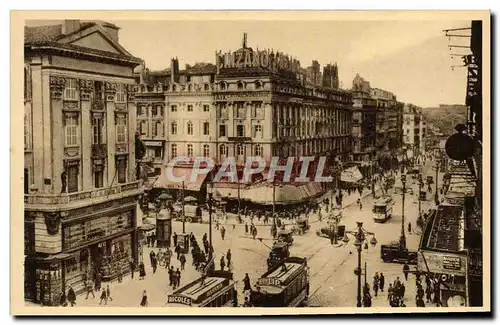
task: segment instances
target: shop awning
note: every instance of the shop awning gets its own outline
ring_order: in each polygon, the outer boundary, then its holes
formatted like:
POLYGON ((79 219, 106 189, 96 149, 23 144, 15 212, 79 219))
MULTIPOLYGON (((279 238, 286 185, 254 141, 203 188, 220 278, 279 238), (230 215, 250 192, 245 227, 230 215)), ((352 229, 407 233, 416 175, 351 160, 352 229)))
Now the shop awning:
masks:
POLYGON ((184 177, 184 182, 177 182, 168 178, 166 172, 161 174, 158 180, 154 183, 154 187, 157 188, 178 189, 182 189, 184 184, 184 189, 192 191, 199 191, 201 187, 207 176, 208 175, 197 175, 194 182, 192 182, 191 177, 193 170, 191 167, 174 167, 172 172, 175 177, 184 177))
POLYGON ((362 180, 363 177, 361 173, 357 167, 351 167, 341 172, 341 181, 345 182, 354 183, 358 182, 358 181, 362 180))

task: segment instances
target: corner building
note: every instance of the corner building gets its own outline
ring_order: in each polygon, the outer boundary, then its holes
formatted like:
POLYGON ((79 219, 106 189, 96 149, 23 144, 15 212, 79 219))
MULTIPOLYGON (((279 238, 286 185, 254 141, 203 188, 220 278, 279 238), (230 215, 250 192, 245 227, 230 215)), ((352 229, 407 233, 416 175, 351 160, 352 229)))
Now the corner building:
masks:
POLYGON ((58 305, 61 292, 71 285, 77 293, 82 291, 84 279, 94 279, 98 270, 104 282, 117 277, 119 267, 124 274, 129 271, 129 261, 137 260, 136 203, 143 190, 136 178, 135 143, 136 110, 133 98, 135 92, 133 70, 142 61, 126 51, 118 42, 118 27, 105 22, 72 20, 49 26, 25 27, 25 60, 25 137, 24 201, 25 247, 25 299, 45 305, 58 305))

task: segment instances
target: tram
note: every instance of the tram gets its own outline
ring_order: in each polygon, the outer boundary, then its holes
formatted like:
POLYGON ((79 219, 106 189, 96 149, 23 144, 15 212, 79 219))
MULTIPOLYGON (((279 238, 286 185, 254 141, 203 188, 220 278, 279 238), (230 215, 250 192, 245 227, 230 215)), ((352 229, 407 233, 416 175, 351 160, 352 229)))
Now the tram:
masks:
POLYGON ((306 258, 294 257, 288 257, 281 262, 270 269, 260 277, 257 282, 256 290, 252 291, 251 298, 253 306, 258 307, 291 307, 306 306, 309 296, 309 269, 306 258))
POLYGON ((178 289, 167 297, 166 307, 184 307, 188 306, 193 307, 237 307, 237 294, 234 281, 233 280, 233 275, 231 272, 217 270, 219 271, 213 271, 209 276, 200 278, 178 289))

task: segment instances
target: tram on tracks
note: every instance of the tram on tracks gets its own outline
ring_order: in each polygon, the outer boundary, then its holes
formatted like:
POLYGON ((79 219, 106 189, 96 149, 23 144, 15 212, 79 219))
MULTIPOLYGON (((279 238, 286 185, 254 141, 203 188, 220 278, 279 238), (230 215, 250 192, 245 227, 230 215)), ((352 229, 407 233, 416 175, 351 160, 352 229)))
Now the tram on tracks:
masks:
POLYGON ((252 291, 251 296, 252 305, 256 307, 291 307, 306 306, 308 301, 310 284, 309 273, 309 269, 306 258, 294 257, 288 257, 278 264, 271 268, 260 277, 257 282, 256 290, 252 291))
POLYGON ((237 294, 235 286, 235 281, 233 281, 233 275, 230 271, 212 271, 209 276, 199 278, 196 280, 178 289, 167 297, 166 307, 235 307, 238 305, 237 300, 237 294))

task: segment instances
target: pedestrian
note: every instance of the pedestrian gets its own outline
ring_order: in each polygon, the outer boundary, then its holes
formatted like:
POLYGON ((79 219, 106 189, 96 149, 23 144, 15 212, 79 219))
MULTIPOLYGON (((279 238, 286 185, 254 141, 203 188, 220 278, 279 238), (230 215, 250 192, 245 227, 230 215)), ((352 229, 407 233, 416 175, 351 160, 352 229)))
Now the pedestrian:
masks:
POLYGON ((150 261, 151 267, 153 264, 153 259, 155 258, 155 254, 154 251, 151 251, 149 255, 150 259, 150 261))
POLYGON ((403 300, 405 293, 405 286, 402 282, 400 289, 400 296, 403 300))
POLYGON ((385 278, 382 272, 381 271, 379 278, 379 283, 380 291, 383 292, 384 292, 384 290, 385 278))
POLYGON ((135 278, 134 277, 135 267, 135 260, 131 259, 129 265, 130 263, 131 279, 135 278))
POLYGON ((256 239, 257 233, 257 229, 254 225, 253 229, 252 234, 254 241, 256 239))
POLYGON ((405 277, 405 281, 408 281, 409 267, 408 263, 406 261, 403 267, 403 272, 405 277))
POLYGON ((186 258, 184 254, 181 254, 180 256, 180 260, 179 258, 181 265, 181 270, 184 270, 186 261, 186 258))
POLYGON ((180 286, 181 276, 181 271, 179 269, 178 267, 175 273, 176 285, 176 287, 179 287, 180 286))
POLYGON ((416 301, 416 307, 425 307, 425 304, 423 299, 421 298, 423 297, 417 296, 416 301))
POLYGON ((60 306, 66 307, 67 305, 67 299, 66 294, 64 289, 63 289, 60 296, 60 303, 59 301, 60 306))
POLYGON ((389 298, 387 298, 390 302, 393 295, 394 295, 394 291, 393 287, 391 283, 389 283, 388 291, 388 295, 387 297, 389 298))
POLYGON ((379 278, 378 273, 375 273, 375 275, 373 279, 373 289, 375 294, 375 298, 378 294, 379 284, 379 278))
POLYGON ((108 299, 107 297, 107 293, 105 288, 102 288, 102 292, 101 293, 99 305, 101 305, 104 300, 105 304, 106 306, 107 304, 108 299))
POLYGON ((363 201, 359 200, 359 205, 361 211, 362 209, 362 202, 363 201))
POLYGON ((172 286, 174 290, 177 288, 177 275, 176 271, 172 269, 172 281, 173 285, 172 286))
POLYGON ((107 298, 111 301, 113 301, 113 298, 111 296, 110 289, 109 285, 106 286, 106 290, 107 298))
POLYGON ((146 275, 145 268, 145 266, 143 262, 142 261, 139 265, 139 280, 143 280, 146 275))
POLYGON ((97 270, 96 269, 95 276, 95 291, 98 292, 100 291, 101 287, 101 280, 102 278, 100 272, 97 270))
POLYGON ((225 263, 224 255, 222 255, 220 261, 220 266, 222 271, 224 271, 225 263))
POLYGON ((95 298, 94 289, 94 285, 92 281, 92 280, 88 279, 85 285, 87 291, 86 298, 84 299, 88 299, 90 293, 91 295, 92 293, 92 297, 95 298))
POLYGON ((146 290, 144 290, 142 295, 141 304, 140 302, 141 307, 147 307, 148 303, 148 300, 146 290))
POLYGON ((72 287, 73 286, 69 286, 68 294, 67 295, 67 299, 72 307, 76 305, 76 294, 72 287))
POLYGON ((177 246, 177 242, 178 238, 177 239, 178 235, 175 233, 177 232, 174 232, 173 237, 173 243, 175 248, 177 246))
POLYGON ((231 251, 229 248, 226 254, 227 263, 228 267, 228 269, 231 264, 231 258, 232 256, 231 251))
POLYGON ((425 292, 426 298, 426 302, 429 303, 432 301, 432 293, 433 291, 430 285, 427 285, 426 288, 425 292))
POLYGON ((249 290, 251 290, 250 278, 249 277, 248 273, 245 273, 245 276, 243 280, 244 284, 244 287, 243 292, 245 292, 249 290))
POLYGON ((221 236, 222 240, 224 240, 225 234, 225 229, 223 225, 220 229, 221 236))
POLYGON ((156 257, 157 256, 154 256, 152 262, 153 274, 155 274, 157 267, 158 261, 156 257))
POLYGON ((171 266, 168 272, 169 276, 169 286, 174 286, 174 268, 175 267, 171 266))
POLYGON ((177 260, 180 260, 181 248, 179 244, 177 244, 177 246, 175 248, 175 252, 177 255, 177 260))
POLYGON ((411 233, 412 231, 412 226, 411 222, 408 222, 408 233, 411 233))
POLYGON ((122 263, 121 261, 119 262, 118 263, 117 277, 118 283, 122 283, 123 275, 122 263))

